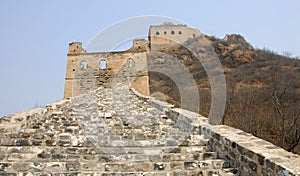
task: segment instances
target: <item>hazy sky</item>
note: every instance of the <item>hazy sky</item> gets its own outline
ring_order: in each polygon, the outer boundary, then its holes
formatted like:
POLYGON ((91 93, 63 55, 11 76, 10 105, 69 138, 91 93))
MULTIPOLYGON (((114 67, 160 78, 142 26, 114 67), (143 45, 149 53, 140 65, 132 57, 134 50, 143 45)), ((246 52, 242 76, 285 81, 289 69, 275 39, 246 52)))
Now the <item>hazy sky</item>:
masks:
POLYGON ((63 95, 68 43, 74 41, 81 41, 85 46, 95 34, 118 21, 137 16, 150 15, 165 16, 175 18, 184 22, 189 26, 199 29, 202 33, 222 38, 228 33, 237 33, 242 35, 255 47, 265 47, 278 52, 289 51, 296 56, 300 56, 300 1, 296 0, 254 0, 250 1, 232 0, 213 0, 207 1, 193 0, 180 0, 159 0, 143 1, 139 0, 117 1, 113 0, 107 1, 93 1, 59 0, 47 1, 29 0, 23 1, 8 0, 0 2, 0 40, 1 62, 0 77, 2 82, 0 88, 0 116, 32 108, 38 105, 44 105, 62 99, 63 95))

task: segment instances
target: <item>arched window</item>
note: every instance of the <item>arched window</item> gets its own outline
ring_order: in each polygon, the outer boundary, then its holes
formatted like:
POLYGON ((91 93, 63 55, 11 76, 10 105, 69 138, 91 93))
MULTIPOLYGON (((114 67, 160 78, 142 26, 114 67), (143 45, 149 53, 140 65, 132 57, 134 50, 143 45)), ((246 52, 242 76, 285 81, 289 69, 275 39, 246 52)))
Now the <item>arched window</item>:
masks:
POLYGON ((129 58, 127 61, 128 68, 132 68, 133 66, 133 62, 134 62, 132 58, 129 58))
POLYGON ((181 30, 180 32, 179 30, 178 34, 182 34, 181 30))
POLYGON ((164 31, 164 34, 167 34, 167 31, 164 31))
POLYGON ((88 67, 88 63, 86 61, 82 61, 81 60, 80 65, 81 70, 86 70, 88 67))
POLYGON ((175 34, 175 32, 173 31, 171 31, 171 34, 175 34))
POLYGON ((160 34, 157 30, 156 35, 160 35, 160 34))
POLYGON ((100 68, 101 70, 106 69, 107 65, 106 60, 101 60, 100 63, 100 68))

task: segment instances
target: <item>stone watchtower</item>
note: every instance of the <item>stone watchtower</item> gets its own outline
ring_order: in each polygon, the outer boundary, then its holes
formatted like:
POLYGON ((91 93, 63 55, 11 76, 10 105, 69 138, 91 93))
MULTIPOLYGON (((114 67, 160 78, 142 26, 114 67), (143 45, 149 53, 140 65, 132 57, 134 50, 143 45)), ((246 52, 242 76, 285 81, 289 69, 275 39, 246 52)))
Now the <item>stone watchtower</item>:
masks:
POLYGON ((101 86, 106 87, 110 87, 114 84, 118 83, 127 85, 134 88, 145 95, 150 95, 149 84, 147 58, 150 52, 158 51, 162 48, 180 44, 191 38, 194 38, 200 36, 200 32, 196 29, 191 28, 181 24, 177 25, 167 22, 166 22, 161 25, 155 26, 150 26, 149 33, 149 40, 139 39, 133 41, 132 48, 125 51, 111 52, 105 52, 89 53, 84 50, 81 42, 73 42, 69 44, 67 69, 66 74, 64 99, 82 94, 101 86))
POLYGON ((73 42, 69 44, 67 69, 66 73, 65 88, 64 98, 67 99, 71 97, 86 93, 99 87, 111 87, 116 84, 122 84, 134 88, 145 95, 149 95, 149 89, 146 53, 149 49, 147 40, 134 40, 132 48, 126 51, 114 52, 105 52, 87 53, 82 47, 82 43, 78 42, 73 42))
POLYGON ((193 28, 187 27, 187 25, 180 24, 176 25, 172 23, 168 22, 166 22, 161 25, 155 26, 150 26, 149 33, 149 38, 151 51, 157 51, 161 49, 161 48, 170 47, 174 45, 182 44, 189 39, 195 38, 200 36, 201 34, 199 30, 193 28))

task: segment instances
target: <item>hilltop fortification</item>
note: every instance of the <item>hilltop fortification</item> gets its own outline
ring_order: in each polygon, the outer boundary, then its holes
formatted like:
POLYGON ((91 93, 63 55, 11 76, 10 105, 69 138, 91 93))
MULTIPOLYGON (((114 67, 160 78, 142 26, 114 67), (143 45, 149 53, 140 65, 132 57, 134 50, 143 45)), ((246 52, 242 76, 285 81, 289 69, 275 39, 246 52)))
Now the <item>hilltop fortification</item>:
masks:
POLYGON ((150 26, 149 33, 149 40, 138 39, 133 41, 133 44, 131 48, 125 51, 111 52, 102 52, 90 53, 85 51, 80 42, 73 42, 69 44, 67 70, 66 75, 64 99, 82 94, 102 86, 107 87, 111 87, 113 84, 118 83, 124 84, 134 88, 145 95, 149 95, 149 81, 147 63, 148 53, 152 51, 158 51, 162 49, 174 46, 196 37, 200 36, 200 32, 196 29, 191 28, 185 25, 176 25, 169 22, 166 22, 161 25, 155 26, 150 26))

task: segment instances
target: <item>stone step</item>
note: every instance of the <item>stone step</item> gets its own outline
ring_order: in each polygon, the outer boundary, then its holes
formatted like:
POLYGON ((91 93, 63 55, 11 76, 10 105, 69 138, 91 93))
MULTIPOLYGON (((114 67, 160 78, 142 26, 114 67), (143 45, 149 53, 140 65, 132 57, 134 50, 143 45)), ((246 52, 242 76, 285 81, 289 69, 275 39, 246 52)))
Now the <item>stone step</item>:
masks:
MULTIPOLYGON (((178 153, 207 152, 209 147, 205 146, 132 146, 128 147, 116 146, 118 147, 111 146, 105 147, 99 146, 95 146, 92 144, 88 144, 90 145, 82 146, 67 146, 63 147, 59 145, 53 146, 54 145, 48 146, 41 146, 25 145, 20 148, 20 146, 0 146, 0 149, 10 150, 11 149, 17 149, 20 151, 35 151, 36 149, 40 149, 42 148, 46 150, 52 150, 56 149, 60 151, 73 150, 77 151, 75 152, 86 150, 84 151, 91 150, 99 154, 104 153, 111 153, 115 154, 124 153, 144 153, 144 151, 156 153, 158 152, 158 150, 162 151, 165 153, 178 153)), ((25 140, 23 139, 14 139, 17 140, 25 140)), ((55 141, 58 142, 60 141, 55 141)))
POLYGON ((72 162, 20 162, 0 163, 0 172, 13 172, 17 167, 19 171, 33 172, 34 171, 42 170, 45 172, 81 172, 143 172, 149 172, 153 171, 156 172, 191 171, 195 171, 216 170, 220 170, 224 168, 224 160, 214 159, 216 160, 196 161, 189 161, 167 162, 152 162, 148 161, 138 162, 127 162, 129 161, 121 162, 110 162, 106 163, 88 162, 80 162, 76 161, 72 162))
POLYGON ((107 162, 140 162, 145 161, 158 162, 163 161, 161 162, 184 161, 203 161, 207 160, 216 159, 216 154, 211 155, 210 153, 197 153, 185 155, 180 154, 176 155, 174 154, 152 155, 135 154, 119 155, 76 155, 56 154, 42 153, 38 154, 28 153, 30 154, 22 153, 12 153, 7 155, 1 155, 0 161, 18 162, 19 161, 30 162, 28 161, 35 162, 41 162, 50 161, 54 162, 58 161, 65 162, 70 162, 74 161, 87 162, 91 161, 96 162, 102 163, 107 162))
POLYGON ((235 168, 222 168, 224 169, 220 170, 220 173, 224 175, 232 176, 237 175, 239 170, 235 168))
POLYGON ((206 170, 202 171, 200 170, 197 170, 193 171, 166 171, 152 172, 154 171, 146 172, 96 172, 56 172, 48 173, 50 172, 45 173, 41 172, 18 172, 2 173, 0 172, 1 175, 10 176, 30 176, 34 175, 35 176, 232 176, 235 174, 227 173, 223 173, 222 171, 216 170, 206 170))
POLYGON ((4 154, 1 155, 0 161, 7 161, 14 162, 23 161, 30 162, 28 161, 37 162, 43 162, 50 161, 54 162, 58 161, 67 162, 77 161, 84 162, 88 162, 90 161, 102 163, 109 162, 140 162, 147 161, 156 162, 160 161, 164 162, 179 161, 202 161, 214 159, 217 159, 217 154, 214 152, 206 152, 198 153, 200 152, 180 153, 171 153, 174 151, 169 151, 165 152, 161 150, 156 150, 159 152, 155 153, 152 151, 146 151, 132 152, 124 153, 120 152, 119 154, 113 153, 103 153, 103 151, 86 148, 81 150, 74 148, 61 149, 57 148, 51 148, 43 149, 39 148, 23 147, 22 148, 16 147, 9 147, 5 148, 1 147, 0 152, 4 154))
POLYGON ((115 155, 136 154, 149 155, 176 154, 180 155, 200 153, 206 153, 206 157, 210 157, 208 155, 214 156, 214 152, 208 152, 207 146, 202 146, 182 147, 178 146, 162 147, 71 147, 49 146, 29 146, 23 145, 25 146, 0 146, 0 151, 3 151, 8 154, 13 153, 23 153, 27 154, 32 153, 38 153, 38 151, 42 151, 46 153, 68 154, 87 155, 91 154, 94 155, 100 154, 109 155, 115 155))
POLYGON ((111 154, 150 154, 169 153, 182 153, 180 154, 189 153, 195 153, 195 152, 199 153, 208 152, 208 147, 206 146, 192 146, 188 147, 174 146, 145 146, 121 147, 115 147, 111 146, 109 147, 97 147, 97 150, 101 151, 102 153, 111 154))
MULTIPOLYGON (((192 140, 183 138, 181 139, 174 134, 170 135, 149 134, 145 135, 141 133, 130 134, 133 139, 127 139, 127 137, 121 136, 116 134, 108 135, 110 134, 104 135, 102 134, 97 136, 94 138, 90 137, 88 138, 84 135, 82 130, 77 126, 69 126, 67 127, 63 127, 58 130, 52 130, 46 131, 38 129, 32 129, 15 133, 3 133, 0 138, 0 139, 14 141, 21 141, 28 140, 28 145, 38 146, 41 145, 48 145, 47 140, 55 140, 57 145, 63 147, 67 147, 78 146, 76 147, 85 146, 91 146, 91 141, 94 141, 92 145, 104 147, 152 147, 175 146, 186 147, 195 146, 193 147, 202 146, 206 146, 208 142, 201 140, 192 140), (74 143, 74 139, 78 138, 78 137, 82 138, 81 143, 74 143), (31 142, 36 140, 40 141, 40 144, 33 143, 31 142)), ((7 146, 7 144, 0 144, 0 145, 7 146)), ((9 146, 13 145, 15 144, 9 144, 9 146)), ((21 145, 16 143, 15 145, 21 145)), ((189 138, 189 136, 186 137, 189 138)))

